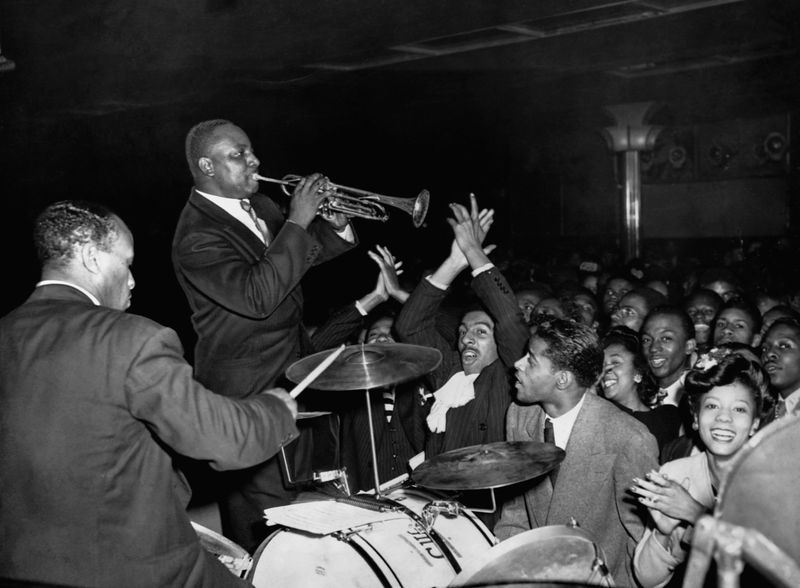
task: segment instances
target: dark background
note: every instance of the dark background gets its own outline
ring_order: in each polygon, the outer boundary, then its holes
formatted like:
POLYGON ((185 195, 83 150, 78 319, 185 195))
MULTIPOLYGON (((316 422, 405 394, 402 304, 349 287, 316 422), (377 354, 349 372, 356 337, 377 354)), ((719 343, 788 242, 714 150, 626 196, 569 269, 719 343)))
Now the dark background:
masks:
MULTIPOLYGON (((435 264, 448 249, 447 203, 476 192, 480 203, 498 210, 491 238, 506 256, 534 256, 544 249, 619 245, 619 169, 599 130, 615 124, 603 108, 616 103, 657 102, 650 124, 663 126, 654 150, 643 158, 643 230, 646 246, 664 240, 687 241, 790 236, 797 231, 796 209, 797 162, 791 146, 797 141, 799 2, 664 0, 605 2, 597 0, 375 1, 113 0, 84 2, 3 0, 0 4, 0 71, 0 173, 4 207, 0 246, 6 266, 0 315, 25 300, 39 274, 30 236, 33 217, 48 203, 67 198, 96 200, 111 206, 126 220, 135 235, 137 284, 131 310, 176 328, 190 348, 189 310, 171 272, 170 245, 174 225, 192 185, 183 156, 184 134, 198 120, 228 117, 246 130, 261 161, 261 174, 273 177, 322 171, 335 182, 410 198, 426 187, 433 198, 426 226, 414 230, 407 215, 392 209, 387 224, 356 220, 363 247, 309 275, 305 283, 311 320, 329 307, 356 298, 372 286, 376 270, 364 251, 380 242, 414 267, 435 264), (764 140, 776 132, 785 146, 771 158, 764 154, 764 140), (685 156, 679 167, 669 161, 676 146, 685 156)), ((278 186, 264 185, 261 191, 281 198, 278 186)))

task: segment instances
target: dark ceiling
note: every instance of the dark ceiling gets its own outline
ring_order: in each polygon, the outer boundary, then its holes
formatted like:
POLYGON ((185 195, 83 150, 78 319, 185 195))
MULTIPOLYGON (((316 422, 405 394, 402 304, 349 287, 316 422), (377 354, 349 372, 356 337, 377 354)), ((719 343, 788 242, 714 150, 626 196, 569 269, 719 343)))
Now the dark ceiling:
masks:
MULTIPOLYGON (((514 95, 544 112, 586 107, 596 109, 607 99, 636 99, 657 86, 660 99, 685 101, 686 87, 668 80, 685 79, 717 80, 733 80, 714 102, 724 108, 749 108, 769 91, 777 102, 795 100, 799 2, 724 0, 320 0, 273 0, 266 2, 235 0, 99 0, 76 3, 68 0, 3 0, 0 10, 0 37, 3 55, 15 64, 16 70, 2 74, 0 90, 25 113, 63 116, 90 115, 172 104, 194 104, 217 93, 259 96, 288 87, 341 87, 357 93, 368 85, 414 85, 432 108, 451 103, 463 80, 480 79, 469 91, 490 100, 498 95, 514 95), (574 95, 564 96, 565 84, 574 95)), ((680 117, 720 116, 689 107, 680 117)))

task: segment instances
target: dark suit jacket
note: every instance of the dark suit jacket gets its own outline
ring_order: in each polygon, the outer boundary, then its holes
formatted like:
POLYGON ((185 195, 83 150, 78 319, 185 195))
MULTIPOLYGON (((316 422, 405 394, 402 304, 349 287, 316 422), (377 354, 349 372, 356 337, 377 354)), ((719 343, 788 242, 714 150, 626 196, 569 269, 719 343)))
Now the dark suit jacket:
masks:
MULTIPOLYGON (((497 344, 499 359, 485 368, 474 382, 475 398, 464 406, 449 409, 446 416, 446 429, 444 433, 430 434, 426 447, 426 459, 453 449, 479 444, 505 440, 505 415, 512 398, 509 368, 523 355, 529 334, 511 289, 502 275, 495 267, 473 278, 472 286, 495 322, 495 340, 497 344)), ((454 374, 462 369, 459 354, 436 329, 437 314, 446 293, 423 279, 403 306, 395 324, 395 328, 401 340, 408 343, 437 348, 441 351, 443 359, 439 366, 430 376, 431 390, 437 390, 454 374)))
MULTIPOLYGON (((192 322, 198 338, 195 353, 195 373, 198 380, 218 394, 243 398, 276 384, 291 363, 313 351, 302 323, 303 299, 300 281, 310 267, 333 257, 354 246, 338 236, 328 222, 314 220, 307 231, 293 223, 285 222, 282 213, 272 200, 260 194, 252 195, 250 201, 255 212, 268 226, 272 239, 268 248, 246 227, 208 199, 192 191, 179 219, 173 241, 172 256, 176 275, 192 309, 192 322)), ((223 534, 252 552, 267 534, 263 519, 263 509, 288 503, 296 494, 282 483, 279 462, 275 459, 255 468, 229 476, 223 481, 227 487, 220 503, 223 534)), ((288 458, 292 464, 309 461, 313 451, 304 432, 302 444, 290 446, 288 458)))
MULTIPOLYGON (((632 559, 634 548, 644 532, 644 512, 628 489, 634 477, 640 477, 657 467, 658 444, 644 425, 609 402, 591 393, 585 393, 583 405, 574 424, 566 449, 566 457, 560 465, 554 488, 548 476, 541 476, 526 484, 516 485, 517 495, 504 505, 500 521, 495 527, 495 534, 502 540, 526 530, 551 525, 567 525, 572 516, 606 553, 606 563, 618 586, 636 586, 632 572, 632 559)), ((525 406, 514 403, 508 410, 508 441, 543 441, 543 426, 544 412, 538 404, 525 406)))
POLYGON ((147 319, 92 304, 84 294, 68 286, 52 285, 37 288, 28 301, 0 321, 0 546, 0 577, 75 586, 204 586, 239 585, 238 580, 203 550, 186 514, 188 491, 174 470, 168 448, 196 459, 207 460, 217 469, 242 468, 263 461, 298 434, 291 416, 284 403, 266 394, 238 401, 213 394, 194 380, 176 333, 147 319))
MULTIPOLYGON (((382 483, 408 472, 408 461, 424 449, 426 434, 424 416, 426 412, 421 404, 420 380, 395 385, 395 399, 391 422, 387 424, 381 388, 371 390, 369 395, 376 449, 379 479, 382 483)), ((374 489, 374 479, 368 416, 364 391, 352 393, 339 408, 341 415, 341 441, 342 465, 346 468, 352 491, 374 489)))
POLYGON ((268 248, 246 227, 210 201, 193 191, 180 216, 173 241, 172 257, 177 278, 192 309, 192 322, 198 338, 195 353, 195 368, 198 379, 217 393, 230 396, 246 397, 276 383, 290 364, 311 351, 306 332, 302 326, 303 298, 300 281, 310 267, 330 259, 354 246, 339 237, 328 222, 314 220, 307 231, 295 224, 286 222, 276 204, 264 195, 256 194, 249 199, 257 215, 265 221, 273 238, 268 248))

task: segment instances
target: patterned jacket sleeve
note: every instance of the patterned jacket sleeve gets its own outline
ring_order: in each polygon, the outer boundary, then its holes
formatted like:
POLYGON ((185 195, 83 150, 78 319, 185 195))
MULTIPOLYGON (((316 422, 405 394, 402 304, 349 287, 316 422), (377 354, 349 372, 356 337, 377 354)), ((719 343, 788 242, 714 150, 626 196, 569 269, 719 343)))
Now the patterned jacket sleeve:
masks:
POLYGON ((500 271, 495 267, 481 273, 473 279, 472 286, 475 291, 488 310, 495 323, 495 339, 500 359, 509 368, 525 354, 525 349, 529 336, 529 331, 517 302, 513 291, 500 271))
POLYGON ((404 343, 436 348, 442 353, 442 361, 438 368, 430 374, 431 388, 435 390, 445 383, 452 374, 461 369, 458 357, 449 343, 439 332, 436 325, 436 317, 447 292, 434 286, 426 279, 422 279, 404 304, 395 322, 395 329, 400 340, 404 343))

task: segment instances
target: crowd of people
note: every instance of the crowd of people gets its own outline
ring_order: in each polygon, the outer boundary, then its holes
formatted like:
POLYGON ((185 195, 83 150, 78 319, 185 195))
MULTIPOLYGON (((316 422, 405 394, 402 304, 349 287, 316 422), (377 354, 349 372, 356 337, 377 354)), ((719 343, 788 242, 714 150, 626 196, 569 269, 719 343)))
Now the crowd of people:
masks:
MULTIPOLYGON (((0 577, 64 585, 97 586, 239 585, 243 583, 200 547, 187 515, 188 487, 176 464, 187 458, 212 466, 224 535, 252 553, 268 534, 263 509, 291 503, 298 494, 275 457, 281 447, 301 467, 322 450, 318 436, 294 422, 299 406, 285 391, 285 369, 300 358, 342 343, 408 343, 439 349, 443 362, 420 379, 370 391, 380 482, 407 472, 407 461, 423 450, 426 458, 471 445, 509 441, 551 442, 565 451, 565 459, 550 473, 502 489, 498 511, 481 517, 501 541, 530 529, 577 521, 604 552, 605 566, 617 585, 653 587, 679 582, 697 520, 712 510, 733 456, 759 428, 800 414, 800 300, 785 283, 755 278, 757 250, 733 254, 717 267, 685 265, 676 256, 624 264, 579 253, 558 264, 514 260, 491 244, 492 210, 481 209, 475 197, 451 204, 452 246, 429 275, 415 275, 381 245, 367 254, 376 264, 375 288, 313 329, 305 328, 302 280, 309 268, 359 246, 353 222, 340 212, 318 212, 329 194, 326 177, 315 174, 299 179, 286 214, 258 189, 259 162, 245 132, 228 120, 210 120, 194 126, 186 137, 186 156, 194 185, 176 225, 172 258, 177 280, 186 296, 197 338, 193 367, 187 364, 173 330, 127 312, 132 288, 133 236, 121 218, 102 205, 67 200, 47 206, 36 221, 34 239, 43 269, 30 299, 0 321, 0 541, 3 545, 0 577)), ((374 486, 366 410, 357 403, 332 406, 333 453, 348 472, 354 492, 374 486)))

